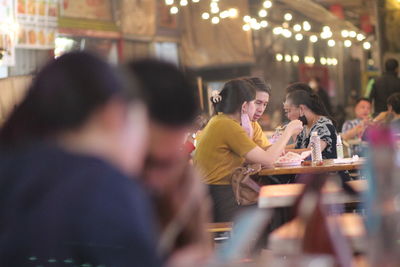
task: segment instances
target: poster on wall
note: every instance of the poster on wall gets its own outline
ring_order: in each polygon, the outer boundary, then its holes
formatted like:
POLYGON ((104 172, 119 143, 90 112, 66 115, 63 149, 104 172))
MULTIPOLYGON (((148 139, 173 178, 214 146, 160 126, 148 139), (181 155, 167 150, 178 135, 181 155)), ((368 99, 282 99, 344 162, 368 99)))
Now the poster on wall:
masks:
POLYGON ((19 24, 18 42, 17 47, 19 48, 42 49, 50 49, 54 48, 54 43, 58 25, 58 8, 59 0, 16 0, 17 4, 17 20, 19 24))
POLYGON ((63 17, 77 18, 90 19, 112 21, 112 9, 110 0, 61 0, 60 11, 60 15, 63 17))
POLYGON ((0 66, 13 66, 15 63, 15 48, 17 37, 18 26, 15 20, 15 6, 13 0, 0 0, 0 66))

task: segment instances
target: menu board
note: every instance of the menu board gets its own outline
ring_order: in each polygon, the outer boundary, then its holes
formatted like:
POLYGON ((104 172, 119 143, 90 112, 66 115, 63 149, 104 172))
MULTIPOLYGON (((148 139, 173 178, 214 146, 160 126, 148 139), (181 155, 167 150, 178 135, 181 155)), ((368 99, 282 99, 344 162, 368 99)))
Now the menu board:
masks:
POLYGON ((0 0, 0 54, 1 52, 0 59, 0 66, 13 66, 15 63, 15 48, 17 36, 17 25, 15 21, 15 6, 13 0, 0 0))
POLYGON ((17 47, 20 48, 43 49, 50 49, 54 48, 54 43, 58 25, 57 17, 59 0, 16 0, 17 4, 17 19, 20 26, 18 37, 18 42, 17 47))
POLYGON ((78 18, 89 19, 103 20, 110 21, 112 20, 111 4, 110 0, 62 0, 62 3, 60 7, 60 12, 62 17, 78 18))

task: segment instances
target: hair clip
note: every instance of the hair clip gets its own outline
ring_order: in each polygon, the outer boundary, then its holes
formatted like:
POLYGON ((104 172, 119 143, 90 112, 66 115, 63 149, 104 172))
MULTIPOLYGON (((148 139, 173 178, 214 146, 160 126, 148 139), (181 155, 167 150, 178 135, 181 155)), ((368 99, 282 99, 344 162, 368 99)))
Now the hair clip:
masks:
POLYGON ((213 90, 211 96, 212 94, 211 98, 213 103, 218 103, 222 101, 222 96, 220 95, 218 90, 213 90))

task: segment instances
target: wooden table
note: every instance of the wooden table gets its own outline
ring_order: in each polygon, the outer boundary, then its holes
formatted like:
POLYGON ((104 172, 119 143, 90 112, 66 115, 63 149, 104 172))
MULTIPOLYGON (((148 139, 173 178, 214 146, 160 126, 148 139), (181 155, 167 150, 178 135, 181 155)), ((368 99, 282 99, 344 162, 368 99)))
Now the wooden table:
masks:
MULTIPOLYGON (((306 184, 297 184, 284 184, 263 186, 261 189, 258 204, 259 208, 269 208, 288 207, 293 205, 295 201, 301 194, 306 184)), ((359 198, 356 196, 351 196, 347 194, 337 185, 333 183, 329 182, 324 187, 322 192, 324 193, 323 198, 323 204, 337 204, 352 203, 359 202, 359 198)), ((357 192, 362 192, 366 190, 368 185, 366 180, 354 180, 354 181, 345 182, 357 192)))
POLYGON ((323 160, 323 165, 319 166, 303 166, 279 167, 262 169, 258 174, 262 176, 272 175, 295 174, 301 174, 320 173, 331 172, 351 170, 356 170, 361 169, 364 163, 364 160, 360 160, 356 162, 352 163, 340 164, 335 164, 332 159, 327 160, 323 160))
MULTIPOLYGON (((285 253, 293 253, 300 248, 300 243, 304 235, 305 227, 304 223, 297 218, 280 227, 271 233, 268 243, 268 248, 276 252, 285 253)), ((350 244, 354 251, 361 252, 365 251, 365 238, 366 232, 362 218, 360 215, 352 213, 345 213, 339 216, 329 216, 327 220, 337 220, 341 228, 343 235, 349 239, 350 244)))

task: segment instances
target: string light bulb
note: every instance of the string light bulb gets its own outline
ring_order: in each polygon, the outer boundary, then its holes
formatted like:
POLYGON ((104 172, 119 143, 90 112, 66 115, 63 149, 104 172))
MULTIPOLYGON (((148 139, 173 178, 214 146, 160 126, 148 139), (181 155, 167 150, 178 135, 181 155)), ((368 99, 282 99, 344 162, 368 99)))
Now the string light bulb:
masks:
POLYGON ((303 40, 303 35, 301 33, 297 33, 295 36, 295 38, 298 42, 299 41, 303 40))
POLYGON ((280 62, 283 60, 283 55, 279 53, 277 54, 276 55, 276 59, 279 63, 280 62))
POLYGON ((218 24, 220 21, 219 17, 216 17, 216 16, 212 18, 211 21, 213 24, 218 24))
POLYGON ((297 32, 301 31, 302 29, 301 25, 300 24, 296 24, 293 26, 293 30, 297 32))
POLYGON ((336 43, 335 40, 331 39, 328 41, 328 46, 330 47, 334 47, 336 43))
POLYGON ((287 21, 291 21, 293 18, 292 14, 288 13, 287 13, 284 15, 284 19, 287 21))
POLYGON ((351 40, 345 40, 344 42, 344 46, 347 47, 351 47, 352 45, 352 44, 351 40))
POLYGON ((315 35, 311 35, 310 38, 309 38, 312 43, 316 43, 318 41, 318 37, 315 35))
POLYGON ((179 10, 178 7, 174 6, 170 8, 170 13, 173 14, 177 14, 179 10))
POLYGON ((261 9, 258 14, 260 18, 261 17, 263 18, 266 17, 267 17, 268 13, 265 9, 261 9))
POLYGON ((203 14, 202 12, 202 19, 206 20, 210 18, 210 14, 208 12, 204 12, 203 14))
POLYGON ((304 21, 303 23, 303 27, 304 31, 310 31, 311 29, 311 25, 308 21, 304 21))
POLYGON ((268 9, 269 8, 273 7, 272 6, 272 2, 268 0, 263 2, 263 7, 268 9))

